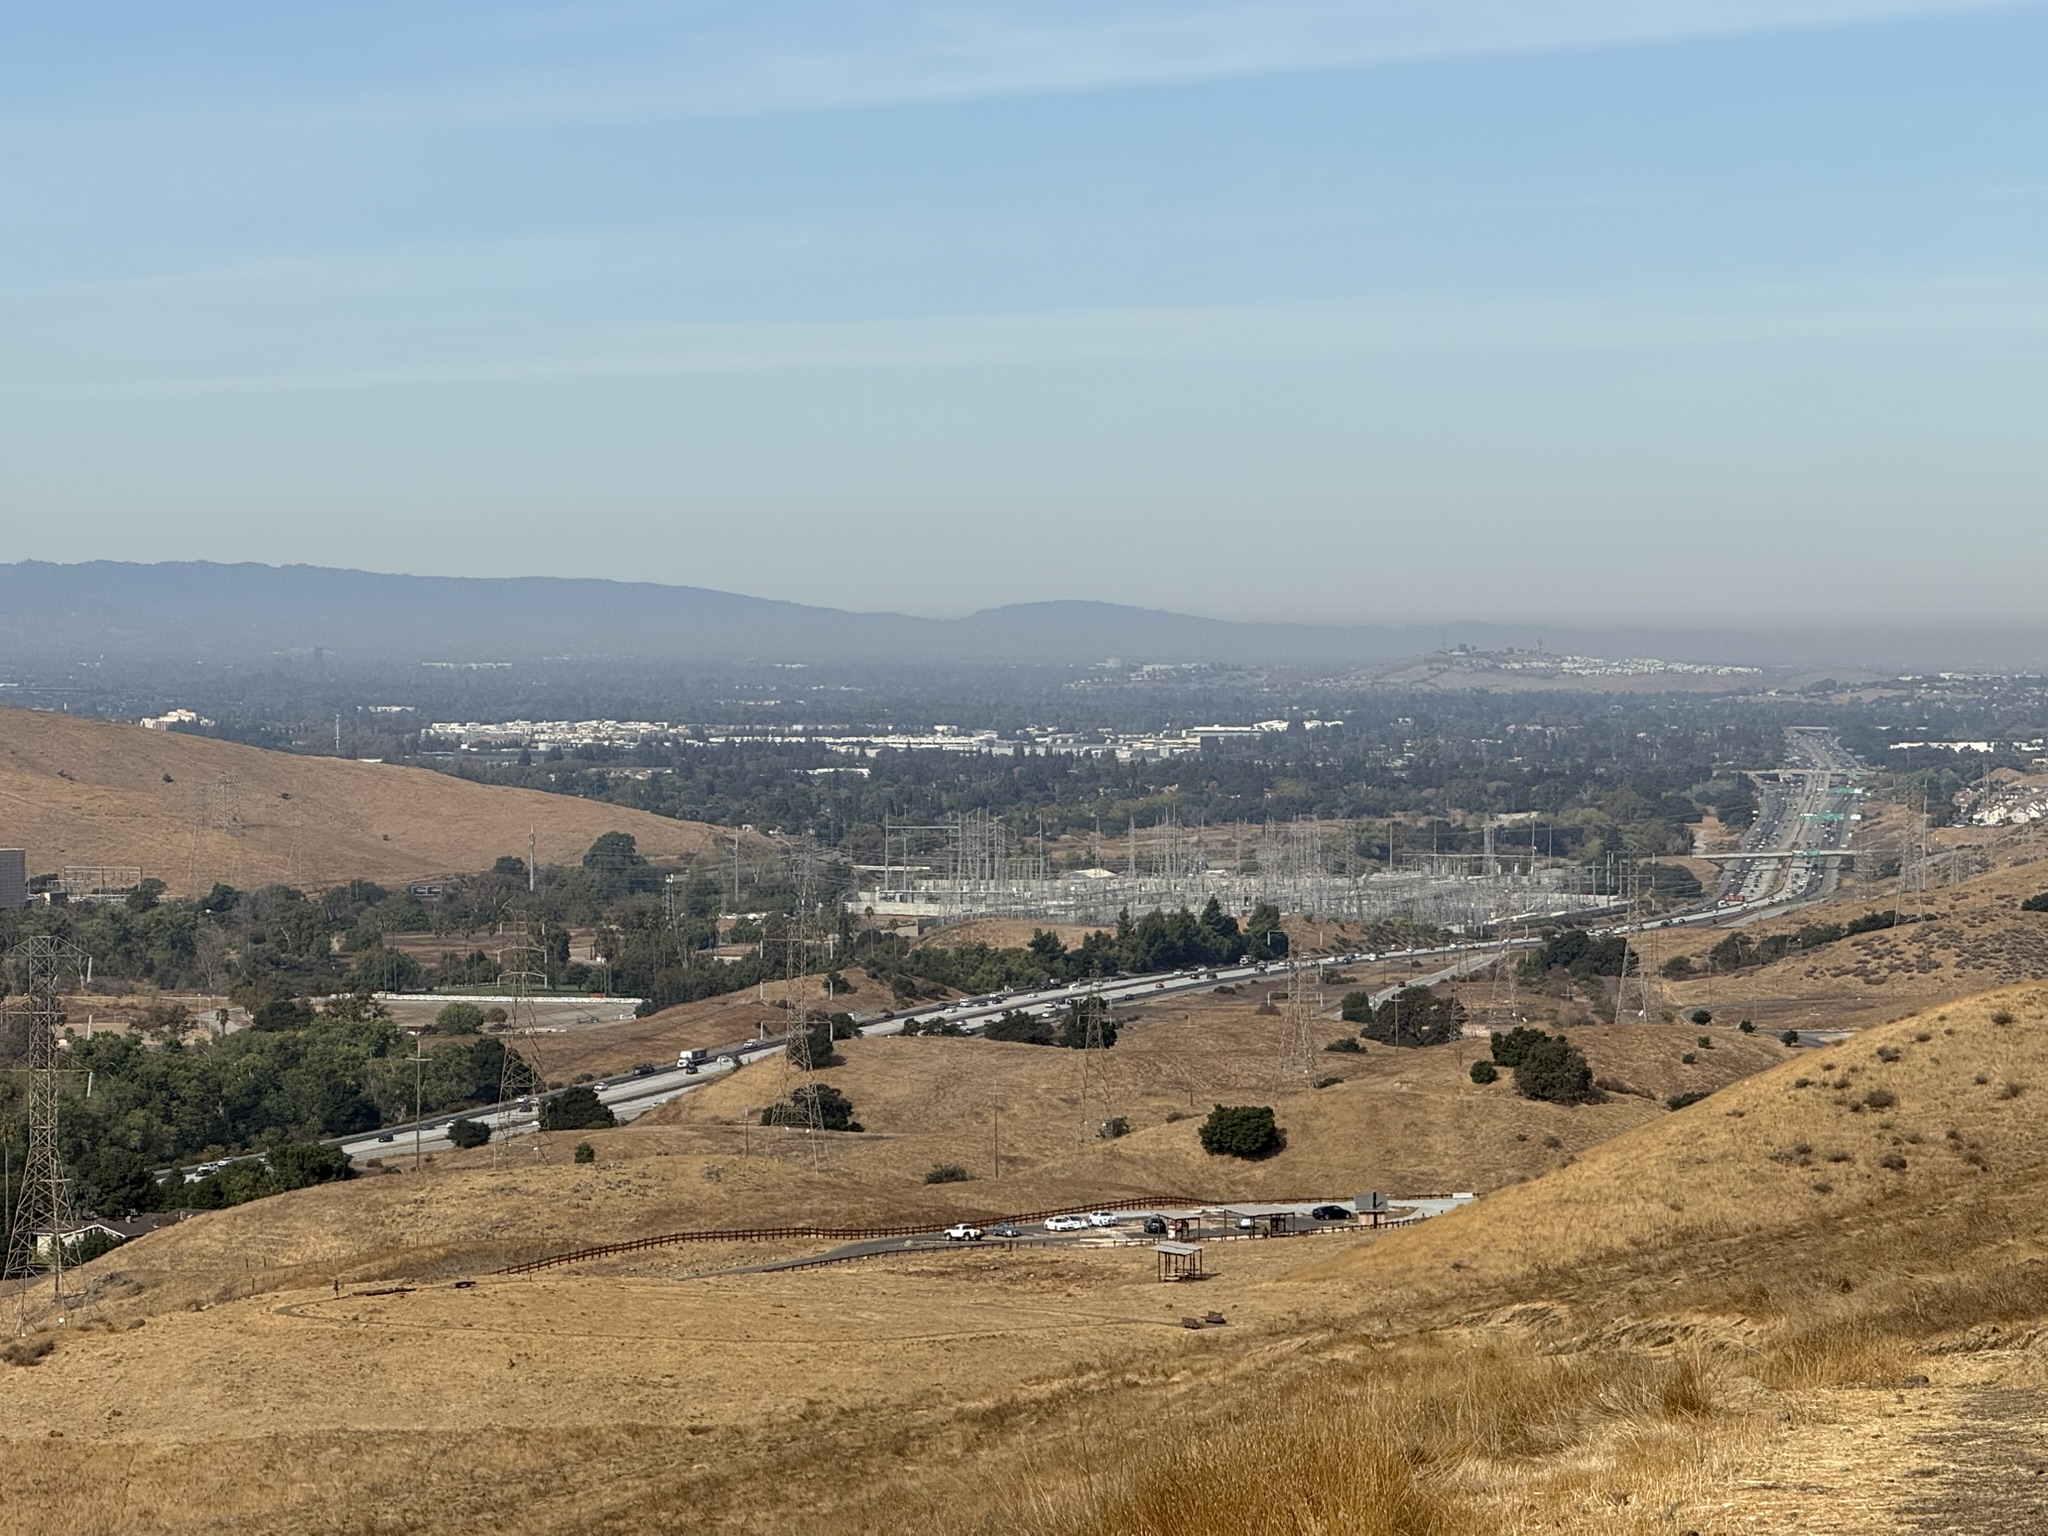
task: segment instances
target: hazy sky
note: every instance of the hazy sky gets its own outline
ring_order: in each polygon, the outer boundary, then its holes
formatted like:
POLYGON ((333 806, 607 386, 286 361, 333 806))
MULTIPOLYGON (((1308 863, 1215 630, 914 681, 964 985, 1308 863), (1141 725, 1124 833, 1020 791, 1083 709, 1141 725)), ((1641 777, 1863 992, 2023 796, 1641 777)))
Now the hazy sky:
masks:
POLYGON ((2048 543, 2048 5, 1927 0, 778 0, 0 6, 0 558, 257 559, 436 573, 611 575, 935 614, 1043 597, 1100 597, 1213 614, 1377 622, 1465 616, 1780 623, 1833 615, 2039 621, 2048 543))

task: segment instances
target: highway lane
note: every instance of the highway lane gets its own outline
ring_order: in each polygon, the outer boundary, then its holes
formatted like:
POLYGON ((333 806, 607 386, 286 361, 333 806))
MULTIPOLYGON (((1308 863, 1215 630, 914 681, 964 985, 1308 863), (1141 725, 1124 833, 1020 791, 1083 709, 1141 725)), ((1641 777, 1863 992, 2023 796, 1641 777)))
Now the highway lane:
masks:
MULTIPOLYGON (((1763 806, 1742 851, 1811 856, 1735 867, 1710 899, 1694 910, 1592 929, 1600 935, 1634 935, 1648 930, 1751 921, 1833 893, 1840 862, 1827 856, 1847 849, 1861 766, 1827 730, 1795 727, 1787 730, 1787 763, 1763 782, 1763 806)), ((1493 939, 1381 952, 1354 951, 1292 960, 1115 977, 993 994, 878 1015, 853 1015, 860 1035, 899 1035, 911 1021, 952 1023, 968 1034, 979 1034, 994 1019, 1014 1010, 1050 1018, 1079 998, 1099 998, 1111 1006, 1136 1004, 1268 978, 1283 983, 1292 969, 1441 961, 1437 967, 1373 993, 1376 1005, 1405 986, 1433 985, 1482 968, 1503 952, 1538 947, 1539 939, 1493 939)), ((649 1073, 619 1075, 594 1082, 600 1100, 624 1123, 753 1061, 770 1058, 785 1047, 787 1035, 739 1041, 715 1048, 695 1074, 670 1065, 649 1073)), ((539 1113, 531 1099, 429 1118, 418 1125, 417 1147, 421 1154, 448 1148, 447 1127, 459 1117, 491 1125, 494 1136, 510 1137, 535 1130, 539 1113)), ((408 1124, 327 1142, 357 1158, 405 1156, 415 1149, 415 1126, 408 1124)))

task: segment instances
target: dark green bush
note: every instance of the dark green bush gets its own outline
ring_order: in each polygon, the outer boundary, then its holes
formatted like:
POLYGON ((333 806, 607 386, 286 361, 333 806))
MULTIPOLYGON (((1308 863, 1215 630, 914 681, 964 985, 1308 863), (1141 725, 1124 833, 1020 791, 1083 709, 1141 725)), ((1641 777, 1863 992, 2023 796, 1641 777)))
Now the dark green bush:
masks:
POLYGON ((1469 1075, 1472 1082, 1481 1085, 1491 1084, 1498 1080, 1499 1072, 1495 1064, 1487 1059, 1473 1062, 1469 1070, 1469 1075))
POLYGON ((584 1141, 577 1144, 573 1152, 573 1162, 577 1164, 593 1164, 596 1159, 595 1148, 591 1143, 584 1141))
POLYGON ((1347 1036, 1330 1042, 1324 1047, 1324 1051, 1356 1054, 1364 1052, 1364 1048, 1356 1037, 1347 1036))
POLYGON ((1525 1043, 1513 1068, 1516 1091, 1524 1097, 1562 1104, 1577 1104, 1595 1101, 1599 1095, 1593 1084, 1591 1069, 1584 1055, 1562 1035, 1544 1035, 1541 1040, 1525 1043))
POLYGON ((1686 1092, 1669 1096, 1665 1101, 1667 1109, 1676 1111, 1703 1100, 1709 1096, 1706 1092, 1686 1092))
POLYGON ((933 1166, 924 1177, 924 1182, 928 1185, 944 1184, 969 1181, 971 1176, 966 1168, 958 1164, 942 1163, 933 1166))
POLYGON ((1285 1144, 1284 1134, 1277 1125, 1273 1109, 1265 1106, 1227 1106, 1216 1104, 1200 1129, 1199 1138, 1204 1151, 1212 1155, 1225 1155, 1246 1159, 1263 1158, 1281 1150, 1285 1144))
POLYGON ((595 1089, 587 1085, 577 1085, 549 1095, 542 1100, 540 1129, 551 1132, 614 1127, 617 1122, 613 1112, 599 1100, 595 1089))
POLYGON ((765 1126, 809 1127, 813 1125, 828 1131, 858 1132, 863 1128, 852 1119, 852 1101, 837 1088, 822 1083, 796 1087, 785 1103, 767 1107, 761 1112, 760 1123, 765 1126))
POLYGON ((492 1127, 486 1123, 472 1119, 463 1118, 455 1121, 448 1127, 448 1139, 453 1146, 459 1149, 472 1149, 487 1144, 492 1137, 492 1127))

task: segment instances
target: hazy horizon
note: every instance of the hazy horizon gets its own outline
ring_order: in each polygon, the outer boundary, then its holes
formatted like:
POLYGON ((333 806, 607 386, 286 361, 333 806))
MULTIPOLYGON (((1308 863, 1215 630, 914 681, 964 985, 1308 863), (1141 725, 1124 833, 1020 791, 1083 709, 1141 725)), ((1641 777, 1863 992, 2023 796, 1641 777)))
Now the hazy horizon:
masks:
POLYGON ((1478 620, 1582 628, 2015 630, 2029 628, 2044 559, 2048 187, 2037 166, 2048 8, 2028 0, 1752 0, 1730 5, 1281 0, 1270 5, 903 3, 581 7, 374 6, 341 19, 227 2, 140 16, 89 7, 18 21, 0 126, 12 239, 0 253, 0 502, 9 559, 244 560, 452 575, 550 574, 660 581, 857 611, 954 616, 1015 602, 1090 599, 1234 620, 1402 626, 1478 620))

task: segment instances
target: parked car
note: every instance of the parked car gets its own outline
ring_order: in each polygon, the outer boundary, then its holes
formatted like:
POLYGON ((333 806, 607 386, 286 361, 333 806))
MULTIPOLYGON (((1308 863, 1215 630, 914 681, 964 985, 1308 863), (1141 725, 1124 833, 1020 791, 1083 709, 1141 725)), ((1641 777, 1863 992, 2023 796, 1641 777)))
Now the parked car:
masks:
POLYGON ((1313 1207, 1309 1213, 1311 1218, 1318 1221, 1337 1221, 1354 1219, 1355 1213, 1343 1206, 1334 1204, 1325 1204, 1313 1207))
POLYGON ((1089 1214, 1086 1219, 1087 1225, 1094 1228, 1105 1228, 1117 1226, 1120 1220, 1115 1214, 1105 1211, 1098 1211, 1089 1214))
POLYGON ((963 1242, 978 1242, 983 1240, 983 1230, 966 1223, 959 1223, 947 1229, 944 1234, 948 1241, 963 1242))
POLYGON ((1168 1225, 1164 1218, 1154 1215, 1143 1218, 1142 1231, 1147 1235, 1164 1236, 1168 1231, 1168 1225))
POLYGON ((1045 1230, 1052 1232, 1078 1231, 1087 1230, 1089 1226, 1088 1220, 1078 1215, 1062 1215, 1046 1218, 1043 1224, 1045 1230))
POLYGON ((990 1229, 990 1234, 1000 1238, 1018 1238, 1024 1236, 1023 1229, 1012 1223, 1005 1222, 990 1229))

